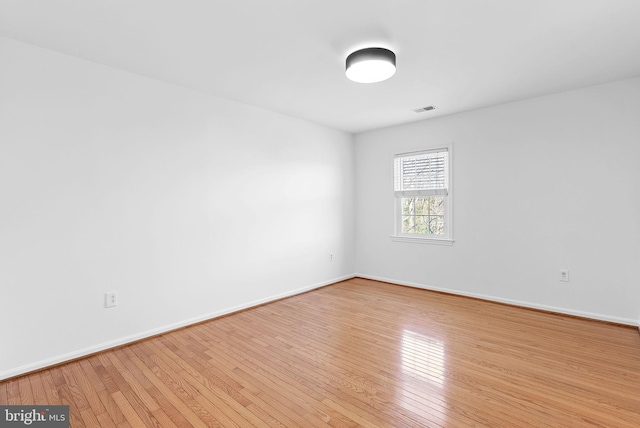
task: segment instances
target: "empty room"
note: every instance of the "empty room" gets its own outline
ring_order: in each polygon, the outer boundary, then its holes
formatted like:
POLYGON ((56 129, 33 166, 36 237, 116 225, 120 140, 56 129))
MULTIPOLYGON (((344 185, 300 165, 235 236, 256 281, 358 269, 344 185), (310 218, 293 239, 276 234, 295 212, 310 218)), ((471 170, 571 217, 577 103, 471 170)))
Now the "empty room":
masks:
POLYGON ((0 427, 638 427, 640 420, 640 4, 638 0, 457 0, 89 1, 0 0, 0 427))

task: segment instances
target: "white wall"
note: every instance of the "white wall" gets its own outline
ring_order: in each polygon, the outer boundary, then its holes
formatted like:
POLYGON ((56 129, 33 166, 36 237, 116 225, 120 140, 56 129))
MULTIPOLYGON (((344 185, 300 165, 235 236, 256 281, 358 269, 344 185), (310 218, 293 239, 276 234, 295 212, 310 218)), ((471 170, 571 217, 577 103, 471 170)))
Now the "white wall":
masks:
POLYGON ((350 135, 282 115, 205 95, 0 37, 0 312, 4 325, 0 356, 0 379, 254 304, 329 283, 357 272, 366 276, 629 323, 639 322, 640 282, 640 167, 640 79, 633 79, 357 135, 355 149, 350 135), (391 242, 393 227, 392 154, 454 141, 454 245, 450 247, 391 242), (103 308, 103 293, 117 290, 121 304, 112 310, 103 308), (570 268, 571 283, 557 282, 557 269, 570 268))
POLYGON ((640 295, 640 119, 640 77, 612 83, 356 135, 356 187, 357 203, 356 260, 357 272, 362 276, 387 280, 631 324, 637 324, 640 295), (454 245, 444 246, 392 242, 388 237, 393 231, 392 159, 394 154, 454 142, 453 174, 454 192, 454 245), (558 282, 558 268, 570 269, 570 283, 558 282))
POLYGON ((0 349, 0 379, 228 311, 332 282, 354 273, 353 196, 353 136, 275 113, 205 95, 0 37, 0 311, 3 325, 0 349), (103 308, 103 293, 117 290, 120 302, 117 308, 103 308))

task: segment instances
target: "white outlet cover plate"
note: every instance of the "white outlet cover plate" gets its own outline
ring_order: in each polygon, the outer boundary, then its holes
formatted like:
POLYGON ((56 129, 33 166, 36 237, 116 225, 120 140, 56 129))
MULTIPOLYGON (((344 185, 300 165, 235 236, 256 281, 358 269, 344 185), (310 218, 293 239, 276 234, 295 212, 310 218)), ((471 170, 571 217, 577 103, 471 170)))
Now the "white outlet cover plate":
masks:
POLYGON ((559 280, 565 282, 569 282, 569 270, 567 269, 560 269, 559 272, 559 280))
POLYGON ((117 293, 115 292, 111 292, 109 293, 105 293, 105 307, 108 308, 117 306, 117 293))

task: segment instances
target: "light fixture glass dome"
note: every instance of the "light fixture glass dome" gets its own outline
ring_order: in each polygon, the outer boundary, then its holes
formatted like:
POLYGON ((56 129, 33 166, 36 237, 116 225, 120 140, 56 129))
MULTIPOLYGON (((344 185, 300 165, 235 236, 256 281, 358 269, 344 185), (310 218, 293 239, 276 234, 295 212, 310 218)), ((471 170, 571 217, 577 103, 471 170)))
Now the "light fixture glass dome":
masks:
POLYGON ((346 60, 346 76, 351 80, 360 83, 373 83, 383 81, 394 75, 396 70, 396 58, 394 53, 388 49, 380 48, 366 48, 354 52, 349 55, 346 60))

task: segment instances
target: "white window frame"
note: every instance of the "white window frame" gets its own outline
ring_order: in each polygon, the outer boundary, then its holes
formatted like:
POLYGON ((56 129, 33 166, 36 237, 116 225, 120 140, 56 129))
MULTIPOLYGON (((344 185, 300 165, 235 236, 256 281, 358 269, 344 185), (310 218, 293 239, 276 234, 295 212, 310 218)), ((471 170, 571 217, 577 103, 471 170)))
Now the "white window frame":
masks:
POLYGON ((394 233, 391 237, 391 241, 442 245, 452 245, 454 241, 453 236, 453 168, 453 144, 451 144, 433 147, 418 151, 396 154, 393 159, 394 165, 393 169, 394 211, 394 233), (431 153, 447 151, 447 162, 446 190, 442 190, 438 189, 434 194, 444 194, 444 236, 421 234, 412 234, 402 233, 402 200, 403 196, 417 196, 422 192, 418 191, 404 191, 400 189, 396 189, 396 159, 421 155, 431 153))

